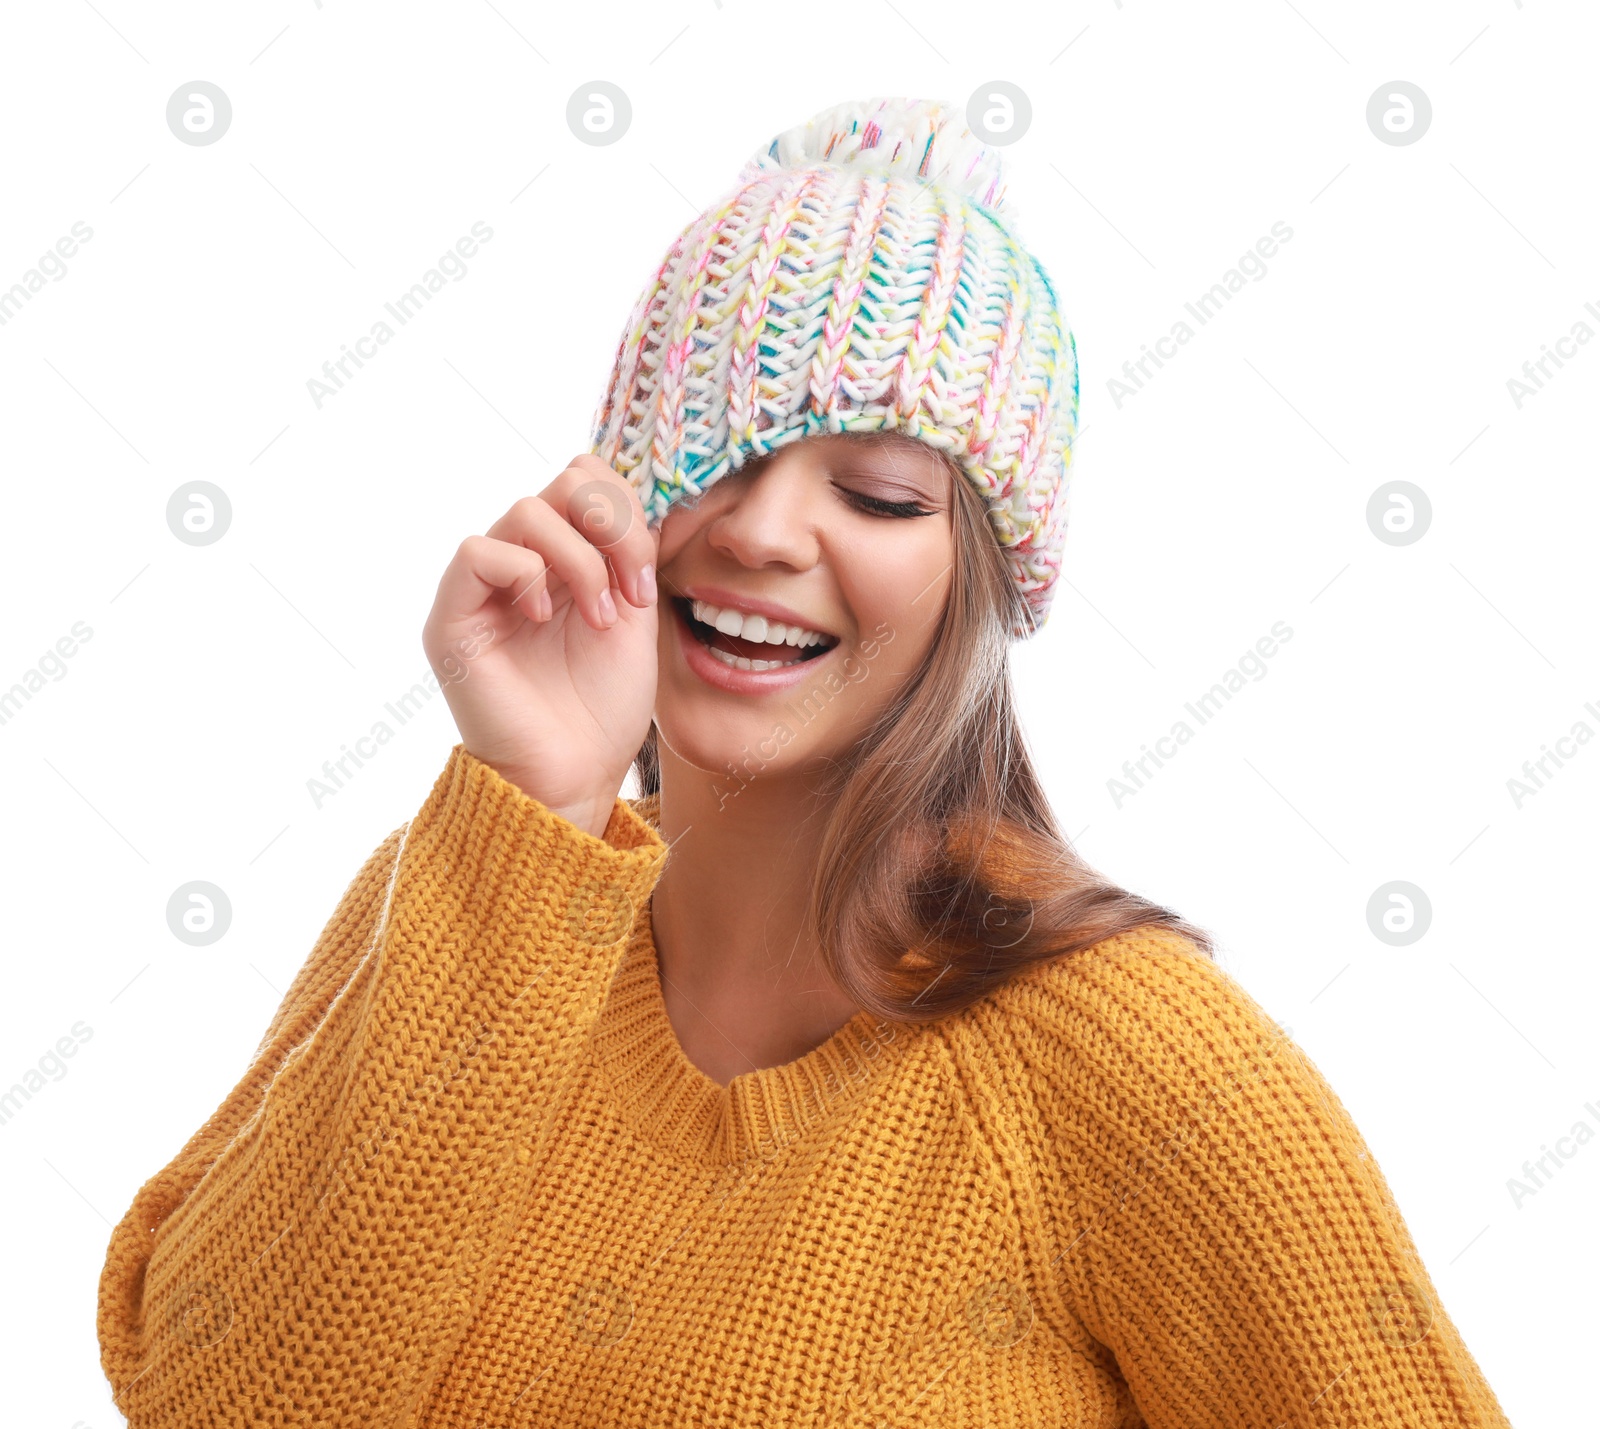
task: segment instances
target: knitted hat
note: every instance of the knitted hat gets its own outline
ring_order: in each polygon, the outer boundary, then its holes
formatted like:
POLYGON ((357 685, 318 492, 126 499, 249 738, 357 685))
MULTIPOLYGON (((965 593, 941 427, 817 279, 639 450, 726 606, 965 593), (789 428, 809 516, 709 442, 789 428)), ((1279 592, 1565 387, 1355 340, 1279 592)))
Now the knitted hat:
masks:
POLYGON ((937 101, 879 98, 835 106, 780 134, 747 161, 734 188, 683 229, 632 309, 593 423, 592 450, 633 485, 652 525, 679 499, 700 492, 747 459, 814 432, 897 430, 945 451, 979 491, 1027 608, 1010 633, 1023 638, 1043 624, 1055 590, 1066 527, 1067 479, 1079 408, 1076 350, 1046 273, 1017 240, 1004 213, 1001 155, 968 130, 962 110, 937 101))

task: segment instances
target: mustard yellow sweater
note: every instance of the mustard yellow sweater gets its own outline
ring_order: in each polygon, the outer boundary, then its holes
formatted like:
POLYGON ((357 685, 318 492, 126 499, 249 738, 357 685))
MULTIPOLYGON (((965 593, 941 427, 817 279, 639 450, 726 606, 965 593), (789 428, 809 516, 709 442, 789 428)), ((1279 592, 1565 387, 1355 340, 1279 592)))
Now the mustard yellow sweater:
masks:
POLYGON ((1494 1396, 1442 1307, 1372 1156, 1319 1072, 1234 981, 1186 942, 1155 932, 1126 935, 1027 974, 960 1015, 923 1027, 884 1023, 864 1011, 802 1059, 716 1084, 685 1058, 664 1009, 647 910, 666 855, 651 800, 617 801, 603 840, 575 828, 457 746, 417 816, 382 843, 349 886, 234 1090, 168 1165, 143 1185, 111 1237, 98 1295, 103 1370, 133 1429, 251 1424, 360 1429, 501 1429, 505 1426, 981 1426, 1186 1429, 1507 1425, 1494 1396))

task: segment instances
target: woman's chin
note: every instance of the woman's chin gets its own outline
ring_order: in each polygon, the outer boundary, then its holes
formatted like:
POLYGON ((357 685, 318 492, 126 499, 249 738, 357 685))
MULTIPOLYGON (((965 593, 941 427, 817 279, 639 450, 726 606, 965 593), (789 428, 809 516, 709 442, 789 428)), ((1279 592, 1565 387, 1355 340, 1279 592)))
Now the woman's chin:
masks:
POLYGON ((714 708, 714 701, 694 701, 701 709, 683 708, 676 717, 658 707, 656 719, 659 739, 679 762, 705 774, 723 777, 742 776, 748 778, 790 770, 798 763, 800 741, 791 726, 727 718, 727 711, 714 708))

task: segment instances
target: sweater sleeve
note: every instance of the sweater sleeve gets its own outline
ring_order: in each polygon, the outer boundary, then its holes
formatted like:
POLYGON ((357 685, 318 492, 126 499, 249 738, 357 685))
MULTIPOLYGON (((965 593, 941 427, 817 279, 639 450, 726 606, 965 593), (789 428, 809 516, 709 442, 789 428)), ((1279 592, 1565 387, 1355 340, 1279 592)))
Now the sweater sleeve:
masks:
POLYGON ((1311 1061, 1227 973, 1185 941, 1158 931, 1109 941, 1030 983, 1020 1024, 1037 1100, 1033 1126, 1053 1255, 1052 1286, 1091 1337, 1109 1349, 1143 1423, 1154 1429, 1390 1429, 1508 1429, 1501 1407, 1442 1306, 1378 1166, 1342 1105, 1311 1061))
POLYGON ((539 1138, 666 857, 659 834, 619 797, 603 838, 593 838, 508 782, 458 744, 417 816, 382 842, 349 885, 234 1089, 172 1161, 143 1185, 112 1234, 99 1283, 97 1324, 103 1370, 132 1429, 254 1423, 344 1426, 405 1423, 477 1303, 539 1157, 539 1138))

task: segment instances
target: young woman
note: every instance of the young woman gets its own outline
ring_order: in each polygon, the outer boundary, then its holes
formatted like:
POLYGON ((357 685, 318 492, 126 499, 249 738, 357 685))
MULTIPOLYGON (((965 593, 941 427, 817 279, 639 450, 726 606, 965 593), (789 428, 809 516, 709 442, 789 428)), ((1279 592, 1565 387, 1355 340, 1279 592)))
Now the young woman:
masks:
POLYGON ((232 1095, 137 1199, 114 1233, 100 1287, 101 1354, 118 1403, 134 1426, 921 1425, 1505 1427, 1497 1401, 1443 1310, 1377 1166, 1316 1068, 1213 961, 1205 933, 1087 869, 1062 837, 1028 759, 1010 691, 1006 649, 1044 619, 1058 572, 1077 387, 1074 349, 1043 273, 1005 226, 997 162, 944 106, 888 100, 830 110, 759 152, 733 193, 683 231, 629 318, 589 452, 455 553, 423 633, 462 737, 416 817, 387 837, 350 885, 232 1095), (631 765, 644 793, 618 797, 631 765))

